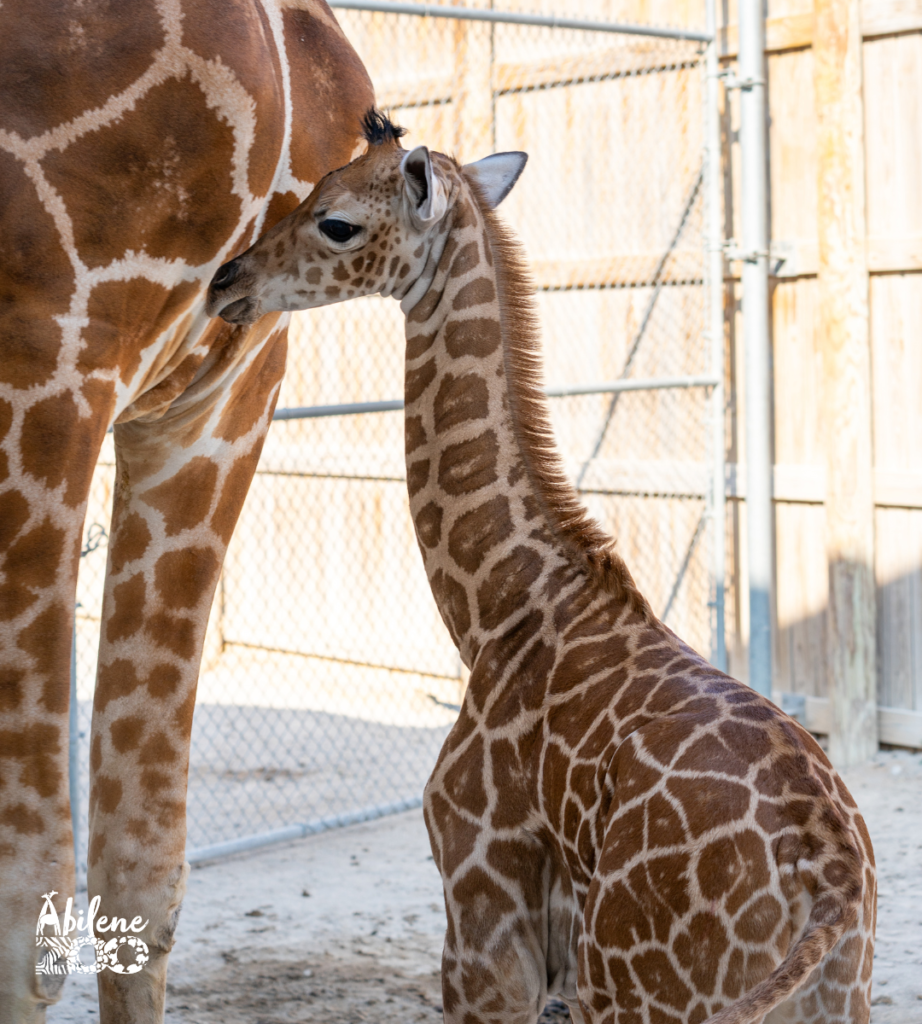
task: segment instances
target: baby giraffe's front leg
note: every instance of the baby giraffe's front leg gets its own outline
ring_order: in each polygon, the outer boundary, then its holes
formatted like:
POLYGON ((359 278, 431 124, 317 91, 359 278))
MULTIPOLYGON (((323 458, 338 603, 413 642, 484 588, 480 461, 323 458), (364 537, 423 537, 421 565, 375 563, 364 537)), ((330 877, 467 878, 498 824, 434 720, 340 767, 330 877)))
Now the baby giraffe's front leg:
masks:
POLYGON ((434 858, 442 875, 448 924, 441 966, 445 1024, 535 1024, 547 1000, 547 860, 545 848, 530 836, 493 831, 450 802, 443 793, 426 790, 426 818, 434 858))

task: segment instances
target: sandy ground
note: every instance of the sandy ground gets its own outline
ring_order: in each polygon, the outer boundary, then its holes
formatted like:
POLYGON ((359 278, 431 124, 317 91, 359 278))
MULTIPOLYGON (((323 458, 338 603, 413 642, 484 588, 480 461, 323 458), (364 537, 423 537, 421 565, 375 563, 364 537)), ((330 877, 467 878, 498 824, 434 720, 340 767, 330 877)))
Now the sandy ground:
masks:
MULTIPOLYGON (((415 811, 192 869, 170 971, 167 1020, 171 1024, 360 1024, 409 1024, 442 1020, 438 968, 444 923, 439 877, 430 856, 421 812, 415 811)), ((865 814, 874 841, 880 872, 880 901, 872 1024, 922 1024, 922 753, 882 752, 872 763, 847 773, 846 781, 865 814)), ((76 975, 68 980, 64 1000, 48 1012, 51 1024, 97 1024, 95 979, 76 975)), ((553 1006, 544 1014, 547 1024, 565 1019, 553 1006)))

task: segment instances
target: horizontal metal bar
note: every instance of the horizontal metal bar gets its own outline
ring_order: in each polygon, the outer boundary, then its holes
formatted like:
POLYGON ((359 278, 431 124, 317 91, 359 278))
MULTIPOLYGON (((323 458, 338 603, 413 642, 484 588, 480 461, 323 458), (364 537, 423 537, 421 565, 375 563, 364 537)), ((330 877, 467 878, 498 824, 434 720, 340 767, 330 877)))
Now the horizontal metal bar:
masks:
MULTIPOLYGON (((545 389, 547 397, 560 397, 649 390, 712 387, 720 382, 716 377, 708 375, 620 380, 611 382, 583 385, 576 385, 545 389)), ((373 402, 335 405, 285 408, 276 410, 273 419, 279 421, 341 416, 403 410, 405 401, 398 399, 373 402)))
POLYGON ((400 399, 361 403, 351 403, 336 405, 284 408, 276 410, 273 416, 273 420, 277 421, 327 417, 393 411, 398 411, 404 409, 404 401, 400 399))
POLYGON ((708 33, 691 29, 664 28, 625 23, 604 22, 483 9, 477 9, 436 4, 403 2, 392 0, 328 0, 331 8, 428 17, 433 17, 584 31, 612 33, 673 39, 686 41, 709 42, 713 37, 708 33))
POLYGON ((666 389, 678 389, 716 386, 720 382, 714 375, 693 375, 672 377, 639 379, 624 379, 610 382, 585 385, 576 385, 544 389, 548 397, 559 397, 666 389))
POLYGON ((422 797, 414 797, 401 801, 373 806, 337 816, 332 816, 214 844, 186 851, 186 860, 191 864, 217 859, 275 844, 292 841, 335 828, 353 825, 421 807, 422 797))

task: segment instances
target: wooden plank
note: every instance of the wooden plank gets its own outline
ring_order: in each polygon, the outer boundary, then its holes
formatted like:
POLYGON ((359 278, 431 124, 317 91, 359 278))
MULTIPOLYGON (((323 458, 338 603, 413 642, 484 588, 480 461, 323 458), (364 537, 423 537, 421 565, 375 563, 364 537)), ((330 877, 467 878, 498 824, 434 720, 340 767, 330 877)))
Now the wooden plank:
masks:
MULTIPOLYGON (((579 55, 561 55, 537 61, 510 63, 497 63, 494 68, 493 90, 500 95, 541 88, 571 86, 618 76, 668 72, 696 65, 701 58, 693 48, 665 49, 662 42, 641 40, 631 46, 594 51, 579 55)), ((453 101, 455 76, 448 74, 393 80, 385 79, 375 84, 378 103, 382 108, 395 108, 453 101)))
POLYGON ((878 509, 876 515, 878 606, 879 678, 879 700, 889 706, 922 709, 922 642, 922 604, 922 513, 917 510, 895 509, 878 509))
MULTIPOLYGON (((922 475, 922 406, 922 345, 919 340, 922 321, 922 277, 890 275, 871 279, 871 329, 874 397, 874 463, 896 497, 902 486, 912 486, 922 475)), ((899 500, 892 504, 915 506, 911 491, 907 501, 899 500)))
MULTIPOLYGON (((515 225, 532 263, 545 260, 604 260, 632 254, 664 254, 675 234, 688 196, 700 170, 701 148, 700 118, 686 118, 685 111, 700 102, 701 71, 693 69, 662 76, 629 76, 611 81, 589 83, 576 90, 540 90, 498 96, 496 103, 498 149, 522 149, 530 154, 529 168, 502 207, 504 220, 515 225), (567 194, 567 216, 553 216, 548 205, 548 195, 567 194), (548 131, 550 125, 565 126, 565 130, 548 131)), ((678 245, 687 249, 701 242, 696 226, 701 196, 678 245)), ((653 275, 641 267, 641 273, 632 272, 627 281, 648 279, 653 275)), ((587 263, 579 273, 588 285, 594 278, 584 276, 587 263)))
POLYGON ((881 238, 869 237, 867 241, 869 272, 874 273, 915 272, 922 270, 922 236, 906 238, 881 238))
POLYGON ((887 707, 883 707, 878 710, 880 734, 880 740, 885 743, 918 749, 922 748, 922 712, 887 707))
MULTIPOLYGON (((358 416, 311 422, 309 435, 302 434, 290 441, 281 441, 278 428, 268 438, 256 473, 263 475, 401 481, 405 479, 405 463, 397 444, 381 444, 380 423, 370 425, 367 418, 358 416), (356 427, 354 435, 342 429, 349 426, 356 427), (361 436, 370 427, 371 439, 361 436)), ((678 460, 597 459, 583 482, 587 490, 617 494, 657 494, 678 497, 704 497, 709 470, 705 463, 678 460)), ((825 465, 815 464, 776 464, 773 468, 773 500, 778 503, 820 505, 826 501, 825 465)), ((922 509, 922 474, 874 470, 875 505, 880 508, 922 509)), ((729 462, 726 467, 726 498, 745 501, 745 465, 729 462)), ((400 412, 385 415, 400 418, 400 412)), ((286 430, 291 432, 293 424, 286 424, 286 430)))
POLYGON ((774 494, 804 500, 803 488, 816 485, 813 477, 803 480, 793 479, 801 466, 811 469, 824 458, 821 439, 822 425, 819 403, 821 367, 817 349, 816 320, 817 284, 814 278, 777 282, 772 291, 774 437, 773 455, 775 464, 774 494))
POLYGON ((922 275, 888 275, 871 279, 871 329, 874 401, 874 437, 876 520, 876 575, 878 590, 879 700, 889 706, 922 708, 922 514, 919 499, 922 494, 922 402, 922 345, 918 342, 922 317, 922 275))
MULTIPOLYGON (((705 463, 674 460, 595 459, 583 478, 582 490, 602 494, 645 495, 680 498, 704 498, 708 492, 709 468, 705 463)), ((574 477, 581 467, 578 463, 566 467, 574 477)))
MULTIPOLYGON (((922 234, 909 237, 868 237, 867 242, 867 254, 868 270, 870 274, 915 273, 922 271, 922 234)), ((816 276, 819 258, 817 241, 805 238, 779 238, 771 242, 770 274, 779 279, 816 276)), ((739 262, 730 261, 730 279, 739 278, 739 262)))
POLYGON ((826 607, 828 600, 828 577, 824 546, 825 516, 822 506, 798 504, 775 504, 776 541, 776 613, 775 648, 777 663, 773 686, 809 695, 826 696, 826 607))
POLYGON ((864 131, 859 0, 816 0, 813 55, 818 134, 817 157, 819 184, 818 223, 819 256, 817 333, 823 366, 821 404, 826 460, 826 554, 829 567, 829 599, 827 609, 827 647, 828 689, 831 701, 830 756, 835 764, 845 766, 865 761, 877 748, 876 691, 876 615, 875 611, 868 274, 866 252, 864 131))
MULTIPOLYGON (((766 53, 774 53, 811 46, 813 37, 813 13, 805 13, 773 18, 767 18, 765 22, 766 44, 766 53)), ((738 54, 738 24, 730 24, 719 30, 720 57, 726 59, 735 59, 738 54)))
MULTIPOLYGON (((773 468, 773 500, 780 503, 822 504, 826 501, 826 466, 820 463, 788 464, 776 463, 773 468)), ((922 509, 922 471, 897 471, 875 468, 873 472, 874 506, 888 508, 922 509)), ((728 463, 726 468, 727 478, 726 497, 736 500, 745 500, 745 464, 728 463)))
POLYGON ((417 77, 411 80, 395 81, 386 81, 376 84, 376 97, 378 106, 382 109, 392 110, 396 108, 405 108, 431 104, 439 104, 451 102, 455 78, 451 75, 437 75, 439 76, 417 77))
POLYGON ((866 39, 901 33, 914 32, 922 29, 922 0, 864 0, 861 4, 861 26, 863 37, 866 39))
POLYGON ((792 254, 780 248, 777 240, 801 239, 815 243, 817 202, 816 157, 816 117, 813 91, 813 58, 809 51, 798 50, 770 55, 767 59, 769 122, 770 168, 771 251, 774 255, 770 263, 770 272, 793 277, 785 272, 792 254), (783 256, 789 258, 778 267, 778 260, 783 256))
POLYGON ((874 498, 876 507, 884 507, 915 509, 922 508, 922 472, 898 471, 876 468, 874 472, 874 498))
MULTIPOLYGON (((860 5, 860 26, 863 38, 867 39, 922 30, 922 0, 864 0, 860 5)), ((777 53, 789 50, 805 48, 813 46, 814 16, 811 11, 766 19, 766 53, 777 53)), ((732 23, 719 30, 720 57, 724 59, 735 59, 738 54, 738 24, 732 23)))
MULTIPOLYGON (((922 197, 920 193, 918 168, 922 163, 922 34, 874 39, 863 46, 864 98, 868 114, 865 130, 868 235, 873 239, 893 240, 886 261, 891 270, 917 268, 922 234, 922 197)), ((871 241, 868 252, 871 259, 876 247, 871 241)))

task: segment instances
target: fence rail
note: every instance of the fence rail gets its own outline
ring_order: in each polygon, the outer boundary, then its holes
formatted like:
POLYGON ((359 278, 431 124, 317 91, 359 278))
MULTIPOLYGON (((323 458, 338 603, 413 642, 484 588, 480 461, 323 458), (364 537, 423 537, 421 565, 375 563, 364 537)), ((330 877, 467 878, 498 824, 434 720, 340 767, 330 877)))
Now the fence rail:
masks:
POLYGON ((690 29, 660 27, 645 25, 599 21, 486 9, 467 8, 436 4, 401 2, 394 0, 330 0, 330 6, 338 9, 400 15, 474 21, 489 23, 592 32, 610 33, 688 41, 710 42, 714 37, 712 33, 690 29))
MULTIPOLYGON (((562 397, 666 389, 695 388, 699 387, 710 388, 720 384, 720 379, 713 375, 695 375, 679 377, 615 381, 598 384, 574 385, 543 389, 548 397, 562 397)), ((280 421, 352 415, 403 410, 404 400, 395 399, 371 402, 276 409, 272 420, 280 421)))

